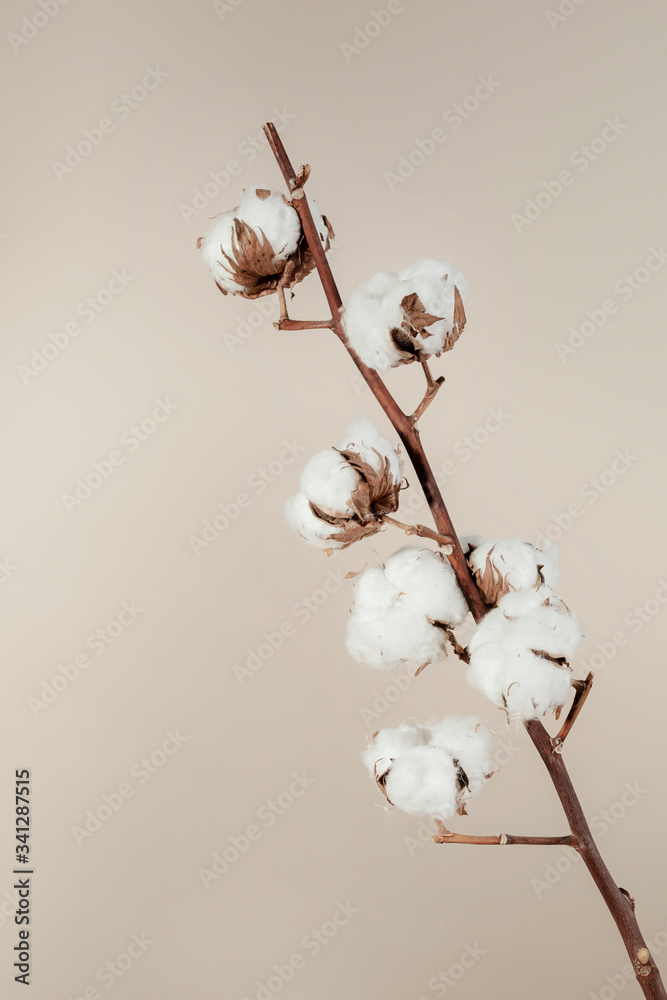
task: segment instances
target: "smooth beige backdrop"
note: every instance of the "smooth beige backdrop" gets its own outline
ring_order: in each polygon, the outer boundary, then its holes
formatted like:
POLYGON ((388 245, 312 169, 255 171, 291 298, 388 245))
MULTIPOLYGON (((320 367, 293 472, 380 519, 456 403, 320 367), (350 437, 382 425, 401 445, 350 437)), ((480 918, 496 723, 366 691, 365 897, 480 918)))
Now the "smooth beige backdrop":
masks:
MULTIPOLYGON (((281 510, 309 453, 338 441, 346 420, 364 413, 390 429, 332 335, 274 332, 275 307, 220 297, 194 247, 210 216, 236 204, 243 186, 282 183, 271 156, 256 140, 265 119, 276 119, 294 163, 312 163, 310 189, 338 234, 330 259, 343 295, 375 270, 402 268, 419 255, 450 258, 471 280, 466 336, 436 368, 448 384, 424 420, 423 435, 459 532, 560 537, 563 594, 587 629, 577 670, 599 667, 593 693, 567 747, 567 760, 611 871, 635 898, 644 933, 667 955, 664 849, 667 808, 663 737, 667 576, 665 441, 665 12, 658 0, 454 2, 435 0, 356 2, 204 2, 11 0, 3 6, 4 173, 0 249, 3 264, 1 601, 3 629, 0 993, 25 995, 13 979, 13 769, 33 772, 33 999, 200 1000, 404 1000, 639 996, 625 980, 623 945, 583 866, 556 848, 435 847, 417 821, 388 811, 358 760, 368 734, 379 727, 450 712, 477 713, 498 730, 508 763, 456 827, 467 832, 566 833, 564 820, 542 765, 520 731, 465 685, 461 666, 449 659, 409 684, 353 665, 342 646, 352 585, 341 576, 387 554, 404 539, 384 534, 328 560, 286 527, 281 510)), ((298 291, 294 315, 319 318, 326 307, 313 276, 298 291)), ((419 371, 392 371, 388 382, 407 408, 421 393, 419 371)), ((417 499, 405 517, 427 518, 417 499)))

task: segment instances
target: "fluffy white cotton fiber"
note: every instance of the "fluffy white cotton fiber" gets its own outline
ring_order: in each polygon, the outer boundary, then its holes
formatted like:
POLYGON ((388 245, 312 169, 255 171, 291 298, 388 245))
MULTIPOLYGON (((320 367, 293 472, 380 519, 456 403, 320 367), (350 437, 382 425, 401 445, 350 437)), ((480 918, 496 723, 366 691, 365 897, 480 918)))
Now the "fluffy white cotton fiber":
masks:
POLYGON ((348 624, 346 646, 353 660, 383 671, 405 666, 415 672, 443 657, 448 637, 434 622, 452 626, 460 624, 467 615, 467 606, 449 562, 437 552, 407 546, 391 556, 384 567, 370 567, 356 580, 354 592, 354 604, 348 624))
POLYGON ((234 220, 238 219, 250 226, 263 246, 268 240, 274 260, 282 261, 294 253, 301 236, 301 224, 295 209, 288 204, 281 193, 267 188, 253 188, 246 191, 238 208, 222 214, 214 219, 211 226, 201 242, 201 250, 204 261, 211 271, 218 285, 229 293, 243 292, 246 286, 234 280, 229 262, 224 255, 234 259, 233 235, 235 231, 234 220))
POLYGON ((452 347, 466 319, 456 312, 456 288, 462 304, 468 292, 468 284, 464 276, 446 261, 422 258, 397 275, 390 272, 379 272, 355 289, 348 298, 343 314, 343 323, 350 344, 365 364, 379 371, 421 358, 436 356, 452 347))
POLYGON ((378 731, 362 757, 371 776, 381 779, 388 801, 408 814, 444 820, 464 810, 465 803, 480 789, 490 770, 489 756, 490 734, 477 719, 452 717, 428 726, 401 725, 395 729, 378 731))
POLYGON ((381 515, 397 509, 399 492, 402 484, 402 467, 401 458, 392 444, 368 419, 362 418, 349 425, 338 448, 325 449, 311 457, 301 475, 299 492, 286 503, 286 520, 309 544, 326 550, 340 548, 378 529, 381 525, 381 515))

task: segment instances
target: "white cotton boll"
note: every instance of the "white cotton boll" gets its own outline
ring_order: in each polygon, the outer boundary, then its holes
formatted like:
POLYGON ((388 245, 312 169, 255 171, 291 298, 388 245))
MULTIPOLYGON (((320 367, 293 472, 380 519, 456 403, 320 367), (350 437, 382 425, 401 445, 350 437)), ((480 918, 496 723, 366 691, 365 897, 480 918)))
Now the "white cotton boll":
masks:
POLYGON ((235 216, 235 212, 226 212, 214 219, 212 224, 201 242, 201 251, 204 262, 209 268, 218 284, 228 292, 242 292, 245 287, 232 280, 230 272, 226 268, 227 262, 223 256, 223 252, 230 256, 232 255, 232 235, 234 231, 233 221, 235 216))
MULTIPOLYGON (((342 314, 343 325, 350 345, 364 363, 377 371, 384 371, 404 360, 404 355, 396 349, 388 333, 394 324, 389 322, 383 311, 382 301, 387 292, 397 284, 396 275, 389 272, 379 272, 360 285, 350 294, 342 314)), ((402 321, 399 314, 398 325, 402 321)))
POLYGON ((534 603, 545 592, 550 593, 549 588, 542 588, 531 595, 521 597, 522 606, 518 615, 508 616, 506 602, 513 595, 507 595, 498 607, 487 614, 477 626, 468 646, 471 657, 483 646, 490 645, 505 649, 535 649, 545 651, 551 656, 571 660, 584 637, 574 614, 555 596, 548 597, 547 603, 534 603))
POLYGON ((462 273, 448 262, 430 258, 420 258, 399 273, 398 278, 402 281, 409 281, 418 276, 426 275, 440 279, 446 278, 449 283, 457 287, 464 303, 469 290, 469 283, 462 273))
POLYGON ((571 660, 582 639, 581 631, 575 617, 557 597, 551 595, 546 602, 536 603, 537 598, 550 590, 543 586, 539 591, 505 595, 497 608, 487 614, 479 624, 468 645, 470 660, 467 678, 469 684, 486 694, 493 703, 522 719, 536 718, 561 706, 568 697, 572 673, 567 661, 571 660), (522 604, 521 613, 514 617, 507 617, 506 608, 509 601, 522 604), (553 662, 562 659, 563 663, 553 662))
MULTIPOLYGON (((400 304, 406 296, 416 293, 425 309, 430 314, 437 317, 423 332, 412 337, 416 345, 424 355, 437 355, 442 351, 447 336, 452 332, 454 321, 455 295, 454 286, 440 278, 429 275, 416 275, 408 281, 401 281, 386 294, 383 301, 383 308, 387 316, 400 311, 400 304)), ((403 319, 402 315, 400 322, 394 325, 400 326, 403 319)))
POLYGON ((271 245, 276 258, 283 260, 295 252, 301 236, 301 224, 295 209, 284 200, 282 193, 264 188, 251 188, 246 191, 236 213, 237 217, 241 219, 256 230, 261 230, 271 245), (264 195, 268 190, 268 195, 262 197, 257 194, 258 190, 264 195))
POLYGON ((359 663, 381 670, 393 670, 399 667, 409 667, 416 670, 441 658, 444 653, 445 637, 441 630, 430 624, 424 615, 409 604, 389 580, 381 567, 374 566, 369 568, 356 579, 354 590, 354 604, 348 623, 346 647, 353 659, 359 663))
MULTIPOLYGON (((473 572, 482 576, 480 583, 483 591, 487 597, 491 594, 493 581, 498 581, 500 589, 518 591, 537 588, 541 582, 538 566, 541 560, 542 553, 531 544, 520 539, 491 540, 479 544, 469 555, 468 561, 473 572), (487 579, 487 566, 489 562, 494 569, 493 580, 487 579)), ((494 604, 499 597, 494 593, 494 604)))
POLYGON ((336 534, 340 529, 336 526, 330 524, 315 516, 310 507, 308 497, 300 491, 295 495, 288 499, 285 506, 285 515, 288 523, 308 544, 325 550, 330 548, 334 549, 342 547, 342 542, 328 536, 336 534))
POLYGON ((423 727, 410 725, 405 723, 396 728, 379 731, 367 748, 363 755, 363 761, 370 774, 375 776, 380 777, 392 766, 392 762, 402 754, 416 746, 425 745, 429 738, 429 730, 423 727))
POLYGON ((559 666, 527 649, 511 649, 486 644, 472 656, 466 678, 468 683, 483 693, 500 708, 505 708, 510 717, 517 717, 523 720, 537 718, 563 705, 569 695, 572 674, 570 668, 559 666))
POLYGON ((389 459, 390 471, 394 481, 400 481, 402 474, 402 463, 399 455, 389 439, 382 434, 368 418, 363 417, 349 424, 346 429, 339 446, 343 450, 350 450, 357 453, 379 473, 382 467, 381 458, 376 454, 389 459))
POLYGON ((444 821, 457 812, 457 796, 460 790, 456 768, 450 754, 438 747, 428 746, 416 746, 400 755, 393 763, 386 779, 385 791, 390 802, 410 815, 425 816, 444 821))
POLYGON ((430 549, 407 546, 392 555, 385 564, 385 575, 398 590, 404 592, 406 601, 432 621, 437 621, 450 625, 460 625, 468 614, 468 607, 453 570, 447 559, 430 549))
POLYGON ((402 667, 408 668, 414 673, 421 668, 439 660, 445 653, 445 634, 430 623, 423 615, 402 601, 395 589, 388 584, 394 596, 394 603, 387 607, 362 605, 355 595, 355 605, 348 621, 346 648, 354 660, 363 665, 376 669, 390 671, 402 667))
POLYGON ((575 616, 558 597, 552 597, 547 604, 537 605, 510 623, 512 627, 511 631, 516 637, 516 645, 524 645, 530 649, 542 650, 557 658, 564 657, 568 661, 572 659, 583 639, 582 632, 575 616))
POLYGON ((352 494, 360 482, 360 478, 352 467, 340 454, 336 449, 330 448, 319 452, 312 456, 302 471, 300 482, 301 490, 311 502, 343 517, 352 513, 349 503, 352 494))
POLYGON ((492 764, 490 760, 491 734, 477 717, 449 717, 430 726, 430 743, 448 751, 454 759, 457 759, 469 782, 469 790, 472 795, 479 790, 492 769, 492 764))

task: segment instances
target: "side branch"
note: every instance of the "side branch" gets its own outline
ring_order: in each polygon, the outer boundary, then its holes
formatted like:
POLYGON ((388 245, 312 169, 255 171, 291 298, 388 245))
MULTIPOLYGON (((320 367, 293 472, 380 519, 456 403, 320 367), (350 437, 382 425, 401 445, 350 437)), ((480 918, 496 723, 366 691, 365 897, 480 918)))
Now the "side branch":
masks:
POLYGON ((283 331, 287 330, 292 331, 312 329, 333 329, 333 325, 331 320, 314 321, 298 320, 293 320, 287 317, 274 323, 274 327, 279 330, 283 331))
POLYGON ((576 839, 571 835, 556 837, 520 836, 504 834, 485 836, 475 836, 456 833, 449 831, 440 821, 436 821, 439 833, 430 838, 436 844, 471 844, 478 845, 501 846, 517 844, 527 845, 566 846, 577 847, 576 839))
POLYGON ((441 546, 452 546, 454 541, 452 537, 448 535, 442 535, 432 529, 420 524, 412 525, 402 522, 388 515, 383 515, 382 520, 386 523, 405 531, 406 535, 415 535, 436 541, 441 546))
POLYGON ((562 752, 562 746, 566 738, 573 726, 590 692, 593 682, 594 674, 591 670, 584 681, 576 680, 572 682, 575 689, 575 695, 571 706, 567 716, 558 734, 551 740, 554 751, 558 753, 562 752))

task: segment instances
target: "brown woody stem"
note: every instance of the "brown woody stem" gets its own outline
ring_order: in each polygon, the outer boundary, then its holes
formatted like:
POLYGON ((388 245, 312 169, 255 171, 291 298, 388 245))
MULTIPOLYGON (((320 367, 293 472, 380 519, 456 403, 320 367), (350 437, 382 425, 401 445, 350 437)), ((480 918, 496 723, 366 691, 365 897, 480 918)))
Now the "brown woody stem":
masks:
POLYGON ((567 716, 560 730, 556 736, 551 739, 552 746, 555 752, 561 753, 561 748, 566 738, 573 726, 590 692, 593 682, 594 674, 591 670, 584 681, 578 680, 574 680, 575 694, 573 701, 567 716))
POLYGON ((431 837, 432 841, 439 844, 466 844, 496 846, 502 846, 518 844, 529 845, 558 846, 576 846, 576 839, 571 835, 556 837, 522 836, 505 834, 485 836, 477 836, 455 833, 447 830, 441 822, 437 821, 439 833, 431 837))
POLYGON ((432 529, 420 524, 413 525, 402 522, 388 515, 382 515, 382 521, 396 527, 404 531, 408 535, 415 535, 436 541, 441 546, 449 546, 453 545, 453 540, 451 536, 442 535, 432 529))
MULTIPOLYGON (((293 198, 332 316, 332 326, 402 441, 416 473, 440 535, 451 538, 452 553, 448 557, 475 620, 479 621, 489 609, 485 603, 472 577, 448 512, 420 440, 419 432, 411 418, 402 411, 377 373, 362 362, 348 343, 341 320, 342 301, 314 223, 307 200, 273 123, 266 123, 264 131, 293 198)), ((554 752, 550 735, 539 720, 529 720, 523 724, 546 766, 567 817, 575 847, 579 851, 618 927, 635 971, 637 980, 648 1000, 667 1000, 667 996, 659 972, 648 950, 634 915, 634 910, 627 893, 615 884, 600 855, 564 763, 562 755, 554 752)))
POLYGON ((300 320, 294 320, 287 317, 281 319, 274 324, 275 328, 282 331, 295 331, 313 329, 332 329, 333 325, 331 320, 314 321, 300 320))
POLYGON ((422 359, 421 364, 427 380, 427 388, 422 400, 414 412, 410 415, 410 420, 415 425, 425 411, 437 395, 438 391, 445 381, 444 376, 440 376, 438 379, 434 380, 429 368, 428 361, 422 359))

